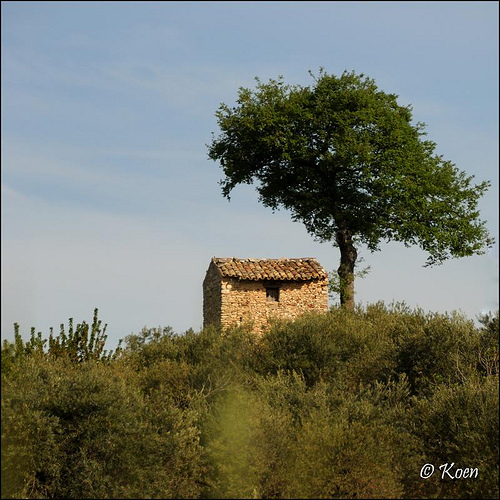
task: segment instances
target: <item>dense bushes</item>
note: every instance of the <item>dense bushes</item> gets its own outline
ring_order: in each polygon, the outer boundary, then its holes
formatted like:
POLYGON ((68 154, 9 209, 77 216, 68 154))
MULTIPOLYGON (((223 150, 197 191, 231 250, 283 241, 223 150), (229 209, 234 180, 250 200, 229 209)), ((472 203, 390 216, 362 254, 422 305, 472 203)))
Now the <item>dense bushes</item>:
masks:
POLYGON ((24 498, 291 498, 423 498, 498 498, 498 314, 483 317, 480 329, 461 315, 428 314, 399 305, 387 307, 380 303, 351 311, 335 308, 323 315, 306 315, 293 322, 278 322, 258 341, 244 327, 222 333, 214 328, 177 335, 169 328, 146 329, 125 339, 124 349, 105 354, 97 312, 90 330, 85 323, 49 339, 48 345, 39 334, 24 344, 17 332, 14 343, 4 342, 2 350, 2 497, 24 498), (460 479, 441 478, 440 465, 448 463, 478 469, 478 478, 460 479), (419 470, 428 462, 437 470, 430 479, 421 479, 419 470))
POLYGON ((63 360, 41 359, 33 356, 12 370, 2 389, 2 454, 2 465, 5 469, 2 479, 2 490, 5 495, 34 498, 116 498, 161 497, 166 490, 173 496, 195 496, 199 493, 195 481, 199 473, 199 432, 190 413, 181 411, 167 398, 153 402, 142 396, 137 385, 115 366, 90 363, 75 365, 63 360))

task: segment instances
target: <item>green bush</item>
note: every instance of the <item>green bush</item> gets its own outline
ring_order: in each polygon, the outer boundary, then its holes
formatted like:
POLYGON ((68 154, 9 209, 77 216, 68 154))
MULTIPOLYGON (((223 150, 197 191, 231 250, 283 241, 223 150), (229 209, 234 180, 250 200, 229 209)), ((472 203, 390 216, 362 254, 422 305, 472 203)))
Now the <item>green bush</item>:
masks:
POLYGON ((498 377, 493 377, 466 381, 464 384, 440 385, 429 398, 418 399, 411 418, 415 423, 415 430, 424 447, 426 454, 426 462, 434 464, 437 470, 439 465, 455 463, 455 468, 478 468, 478 478, 468 480, 452 480, 447 475, 440 481, 441 470, 427 486, 429 493, 435 494, 442 498, 498 498, 498 488, 499 398, 498 377))
POLYGON ((137 498, 197 497, 200 488, 196 481, 202 469, 198 429, 196 425, 196 416, 193 412, 180 410, 169 397, 151 399, 143 394, 138 383, 121 363, 109 365, 91 361, 75 364, 64 358, 54 359, 38 355, 23 360, 16 364, 2 382, 2 496, 20 498, 137 498))
POLYGON ((176 334, 170 327, 147 329, 126 337, 124 348, 109 354, 103 350, 104 332, 95 314, 92 325, 79 324, 46 339, 32 328, 30 341, 23 343, 17 327, 14 342, 5 341, 2 348, 2 498, 421 498, 498 498, 498 313, 483 316, 479 327, 462 315, 428 313, 399 304, 378 303, 351 311, 333 307, 327 314, 309 314, 292 321, 278 321, 258 339, 246 327, 224 330, 213 328, 176 334), (440 479, 438 471, 427 481, 418 475, 425 462, 436 466, 453 462, 459 467, 479 468, 479 478, 459 480, 440 479))
POLYGON ((359 382, 389 377, 393 370, 393 345, 389 336, 373 327, 372 322, 357 311, 355 312, 334 307, 326 315, 314 314, 305 315, 293 322, 277 322, 263 338, 260 347, 259 364, 256 369, 263 373, 275 373, 280 370, 290 370, 299 372, 304 375, 307 384, 310 388, 321 379, 334 379, 339 376, 345 377, 354 388, 359 382))

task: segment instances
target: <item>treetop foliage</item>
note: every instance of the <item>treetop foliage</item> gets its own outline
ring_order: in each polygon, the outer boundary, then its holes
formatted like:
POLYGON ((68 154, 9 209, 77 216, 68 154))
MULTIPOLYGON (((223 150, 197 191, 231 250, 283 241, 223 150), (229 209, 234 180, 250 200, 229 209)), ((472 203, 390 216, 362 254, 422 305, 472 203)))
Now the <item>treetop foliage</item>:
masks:
POLYGON ((231 191, 239 184, 256 182, 260 201, 274 210, 281 206, 290 210, 294 220, 302 221, 309 232, 321 241, 334 241, 337 230, 348 230, 355 242, 366 244, 371 251, 377 250, 381 240, 394 240, 408 245, 418 245, 428 253, 427 265, 437 264, 451 257, 461 257, 481 253, 493 243, 477 210, 477 202, 491 184, 487 181, 472 185, 473 177, 467 175, 435 152, 436 144, 426 139, 425 123, 412 124, 412 107, 399 105, 396 95, 380 91, 374 81, 364 75, 345 71, 339 78, 321 69, 312 86, 288 85, 280 77, 263 84, 257 77, 255 90, 240 87, 236 106, 221 105, 216 114, 221 133, 209 146, 209 158, 219 162, 226 177, 221 182, 223 195, 229 199, 231 191))

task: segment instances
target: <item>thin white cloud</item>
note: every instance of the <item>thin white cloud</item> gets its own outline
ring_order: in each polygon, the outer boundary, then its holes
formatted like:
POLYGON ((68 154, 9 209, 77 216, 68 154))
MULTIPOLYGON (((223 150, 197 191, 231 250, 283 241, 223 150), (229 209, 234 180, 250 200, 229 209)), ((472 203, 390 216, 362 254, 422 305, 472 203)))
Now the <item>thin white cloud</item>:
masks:
MULTIPOLYGON (((218 105, 220 97, 236 95, 236 89, 254 76, 249 74, 246 80, 241 76, 248 73, 248 69, 201 63, 200 64, 170 65, 154 60, 141 60, 130 57, 122 58, 112 63, 89 62, 83 66, 69 60, 59 62, 30 50, 6 50, 4 61, 6 77, 4 85, 8 85, 11 78, 15 78, 16 86, 20 83, 31 87, 33 82, 40 81, 46 86, 51 82, 55 85, 62 85, 74 89, 78 88, 100 90, 112 94, 123 91, 136 93, 137 98, 155 98, 163 106, 167 104, 172 107, 186 109, 201 116, 207 117, 207 108, 212 114, 214 105, 218 105)), ((30 89, 35 105, 41 107, 43 100, 35 98, 39 89, 30 89)), ((18 90, 10 89, 11 99, 18 90)), ((67 96, 63 101, 65 107, 68 102, 67 96)), ((20 94, 26 96, 27 92, 22 90, 20 94)))

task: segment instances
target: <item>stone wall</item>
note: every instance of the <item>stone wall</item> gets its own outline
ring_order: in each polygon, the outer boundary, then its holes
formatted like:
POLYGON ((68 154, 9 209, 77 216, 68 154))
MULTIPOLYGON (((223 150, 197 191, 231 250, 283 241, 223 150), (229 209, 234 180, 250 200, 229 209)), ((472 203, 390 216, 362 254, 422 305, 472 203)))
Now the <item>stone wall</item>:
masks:
POLYGON ((220 274, 213 263, 211 263, 207 271, 203 284, 203 318, 205 327, 212 324, 220 324, 221 320, 222 297, 221 292, 221 278, 220 274))
POLYGON ((221 322, 223 326, 238 325, 249 321, 253 322, 255 332, 259 333, 269 324, 269 320, 274 317, 291 319, 309 311, 326 311, 328 307, 328 292, 326 280, 296 281, 283 281, 279 283, 279 302, 267 300, 266 293, 266 286, 264 282, 260 281, 240 280, 232 278, 223 278, 221 285, 222 302, 221 307, 221 322))

